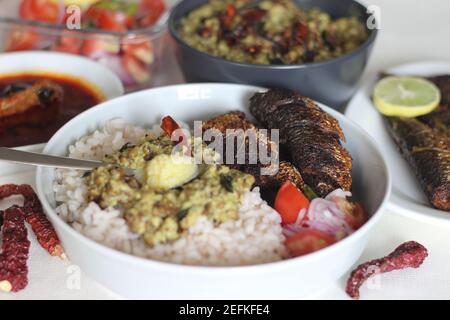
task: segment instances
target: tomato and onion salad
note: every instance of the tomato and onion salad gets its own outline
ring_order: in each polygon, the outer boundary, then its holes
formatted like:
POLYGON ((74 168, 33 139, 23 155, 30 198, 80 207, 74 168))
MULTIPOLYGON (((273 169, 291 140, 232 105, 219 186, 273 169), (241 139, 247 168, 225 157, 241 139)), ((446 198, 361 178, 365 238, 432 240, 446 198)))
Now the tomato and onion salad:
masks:
MULTIPOLYGON (((75 31, 64 29, 58 37, 44 35, 37 32, 13 28, 7 41, 6 51, 45 50, 67 53, 86 56, 103 64, 116 73, 126 86, 132 86, 147 83, 151 78, 151 67, 155 61, 153 43, 151 38, 145 34, 125 36, 120 38, 99 33, 88 36, 81 36, 75 31)), ((81 16, 81 28, 110 32, 125 32, 150 27, 156 24, 166 9, 165 0, 140 0, 136 2, 131 2, 124 0, 99 0, 82 9, 81 16)), ((43 22, 53 24, 64 25, 68 18, 66 13, 67 5, 71 1, 49 0, 22 0, 19 7, 19 16, 23 19, 43 22)))
POLYGON ((351 193, 338 189, 332 192, 324 198, 319 198, 311 195, 308 197, 290 181, 286 181, 281 187, 278 192, 275 199, 274 208, 280 215, 283 228, 283 233, 286 238, 285 245, 290 255, 294 257, 301 256, 324 248, 342 239, 351 234, 362 226, 369 219, 361 204, 350 202, 346 197, 351 197, 351 193))

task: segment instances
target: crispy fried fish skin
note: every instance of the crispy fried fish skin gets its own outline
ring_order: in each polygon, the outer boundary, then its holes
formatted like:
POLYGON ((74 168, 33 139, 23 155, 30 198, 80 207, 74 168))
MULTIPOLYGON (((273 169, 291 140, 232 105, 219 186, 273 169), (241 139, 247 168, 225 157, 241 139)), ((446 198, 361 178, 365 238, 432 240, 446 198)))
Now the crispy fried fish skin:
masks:
POLYGON ((419 120, 430 127, 431 128, 438 131, 442 134, 447 135, 445 136, 450 137, 450 106, 448 106, 445 110, 443 106, 440 110, 437 110, 427 115, 420 117, 419 120))
POLYGON ((345 142, 345 137, 337 120, 333 117, 321 109, 314 101, 295 92, 290 90, 282 89, 272 89, 264 93, 257 93, 251 98, 250 107, 251 112, 261 124, 270 128, 276 128, 279 123, 286 121, 285 124, 278 129, 282 130, 289 127, 309 127, 314 126, 325 132, 336 136, 345 142), (303 115, 299 117, 299 107, 303 115))
POLYGON ((439 89, 441 93, 441 107, 445 107, 444 106, 448 108, 450 105, 450 75, 438 75, 440 76, 436 76, 427 78, 427 79, 435 84, 439 89))
POLYGON ((411 118, 401 118, 393 117, 387 119, 388 127, 390 133, 403 155, 412 167, 427 197, 432 205, 441 210, 450 210, 450 139, 446 136, 426 125, 417 119, 411 118))
POLYGON ((306 183, 321 197, 325 196, 332 191, 338 188, 350 191, 352 183, 351 171, 352 167, 352 158, 348 151, 339 142, 345 138, 341 128, 337 120, 317 106, 312 100, 292 91, 281 89, 272 89, 264 93, 257 93, 250 100, 250 111, 262 125, 271 129, 279 129, 281 142, 287 146, 294 165, 298 168, 306 183))
MULTIPOLYGON (((280 161, 278 167, 278 171, 271 175, 261 175, 261 168, 267 168, 269 165, 264 165, 259 162, 256 164, 236 164, 229 165, 233 168, 253 175, 256 180, 256 185, 265 188, 279 188, 286 180, 290 180, 292 182, 299 188, 303 188, 304 182, 300 173, 290 162, 284 161, 280 161)), ((221 115, 203 123, 202 131, 204 132, 209 129, 217 130, 224 135, 227 136, 227 130, 233 129, 238 130, 250 130, 254 131, 258 142, 266 144, 268 151, 276 153, 276 159, 279 160, 279 153, 278 146, 270 140, 266 135, 259 131, 257 127, 254 124, 247 120, 245 115, 243 112, 235 111, 221 115)), ((249 154, 248 140, 247 139, 245 148, 246 152, 246 162, 248 162, 249 154)))
POLYGON ((434 83, 439 89, 441 94, 441 100, 440 104, 438 108, 432 112, 426 115, 420 117, 417 119, 429 126, 433 129, 438 131, 450 138, 450 75, 441 75, 428 78, 427 79, 434 83))

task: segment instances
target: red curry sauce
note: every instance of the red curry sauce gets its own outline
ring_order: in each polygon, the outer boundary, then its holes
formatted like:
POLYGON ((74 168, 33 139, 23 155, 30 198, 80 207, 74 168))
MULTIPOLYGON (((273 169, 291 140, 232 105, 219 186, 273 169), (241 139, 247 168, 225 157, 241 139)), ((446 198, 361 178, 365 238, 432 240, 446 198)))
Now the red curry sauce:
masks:
POLYGON ((25 74, 20 74, 3 77, 0 76, 0 94, 7 87, 12 84, 32 84, 38 80, 46 79, 56 83, 64 90, 63 99, 58 111, 53 120, 49 123, 39 125, 23 124, 8 128, 0 128, 0 146, 13 147, 41 143, 47 142, 55 132, 71 119, 77 115, 104 100, 102 94, 96 90, 83 80, 62 75, 52 74, 25 74))

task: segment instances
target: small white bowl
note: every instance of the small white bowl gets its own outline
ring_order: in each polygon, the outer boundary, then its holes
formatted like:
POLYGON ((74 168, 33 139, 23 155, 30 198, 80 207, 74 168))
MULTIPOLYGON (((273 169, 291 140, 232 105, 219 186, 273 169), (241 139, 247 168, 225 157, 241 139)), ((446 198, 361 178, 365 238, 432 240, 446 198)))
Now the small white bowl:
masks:
POLYGON ((100 94, 106 100, 118 97, 124 94, 124 89, 121 81, 113 72, 100 64, 86 58, 74 55, 54 52, 40 51, 23 51, 25 52, 3 53, 0 54, 0 78, 11 75, 30 74, 43 75, 47 74, 60 75, 78 79, 100 94))
MULTIPOLYGON (((281 299, 300 298, 319 289, 335 283, 357 260, 363 251, 371 231, 380 218, 391 188, 390 175, 382 155, 372 139, 358 126, 339 113, 327 107, 321 106, 338 119, 347 137, 346 146, 354 157, 353 186, 355 195, 361 200, 371 216, 370 220, 358 231, 336 244, 312 254, 275 263, 240 267, 206 267, 177 265, 139 258, 109 248, 83 236, 59 218, 54 209, 56 205, 52 185, 55 177, 53 169, 39 168, 37 172, 37 191, 47 213, 55 227, 72 262, 81 267, 82 271, 107 287, 128 298, 169 299, 281 299)), ((147 125, 159 122, 162 116, 170 115, 176 119, 187 122, 203 119, 233 110, 241 110, 248 113, 248 102, 250 97, 262 88, 241 85, 223 84, 192 84, 157 88, 132 94, 104 103, 81 114, 68 123, 48 142, 44 153, 56 155, 66 155, 68 146, 81 137, 100 127, 111 118, 120 117, 138 125, 147 125)))

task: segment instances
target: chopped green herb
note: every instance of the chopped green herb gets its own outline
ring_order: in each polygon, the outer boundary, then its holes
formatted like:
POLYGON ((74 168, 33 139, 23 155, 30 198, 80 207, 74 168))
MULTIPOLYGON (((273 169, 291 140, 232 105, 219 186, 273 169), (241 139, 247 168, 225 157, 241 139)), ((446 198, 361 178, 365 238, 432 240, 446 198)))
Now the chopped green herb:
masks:
POLYGON ((220 183, 223 188, 227 191, 229 192, 233 192, 233 180, 231 176, 230 175, 226 175, 222 174, 221 176, 220 174, 220 183))
POLYGON ((318 197, 316 193, 307 185, 305 183, 305 185, 301 187, 301 189, 305 196, 310 200, 312 200, 318 197))
POLYGON ((91 173, 91 171, 86 171, 83 175, 82 177, 85 178, 89 177, 91 173))
POLYGON ((180 221, 182 220, 187 216, 189 209, 182 209, 184 210, 180 210, 177 214, 177 220, 180 221))

